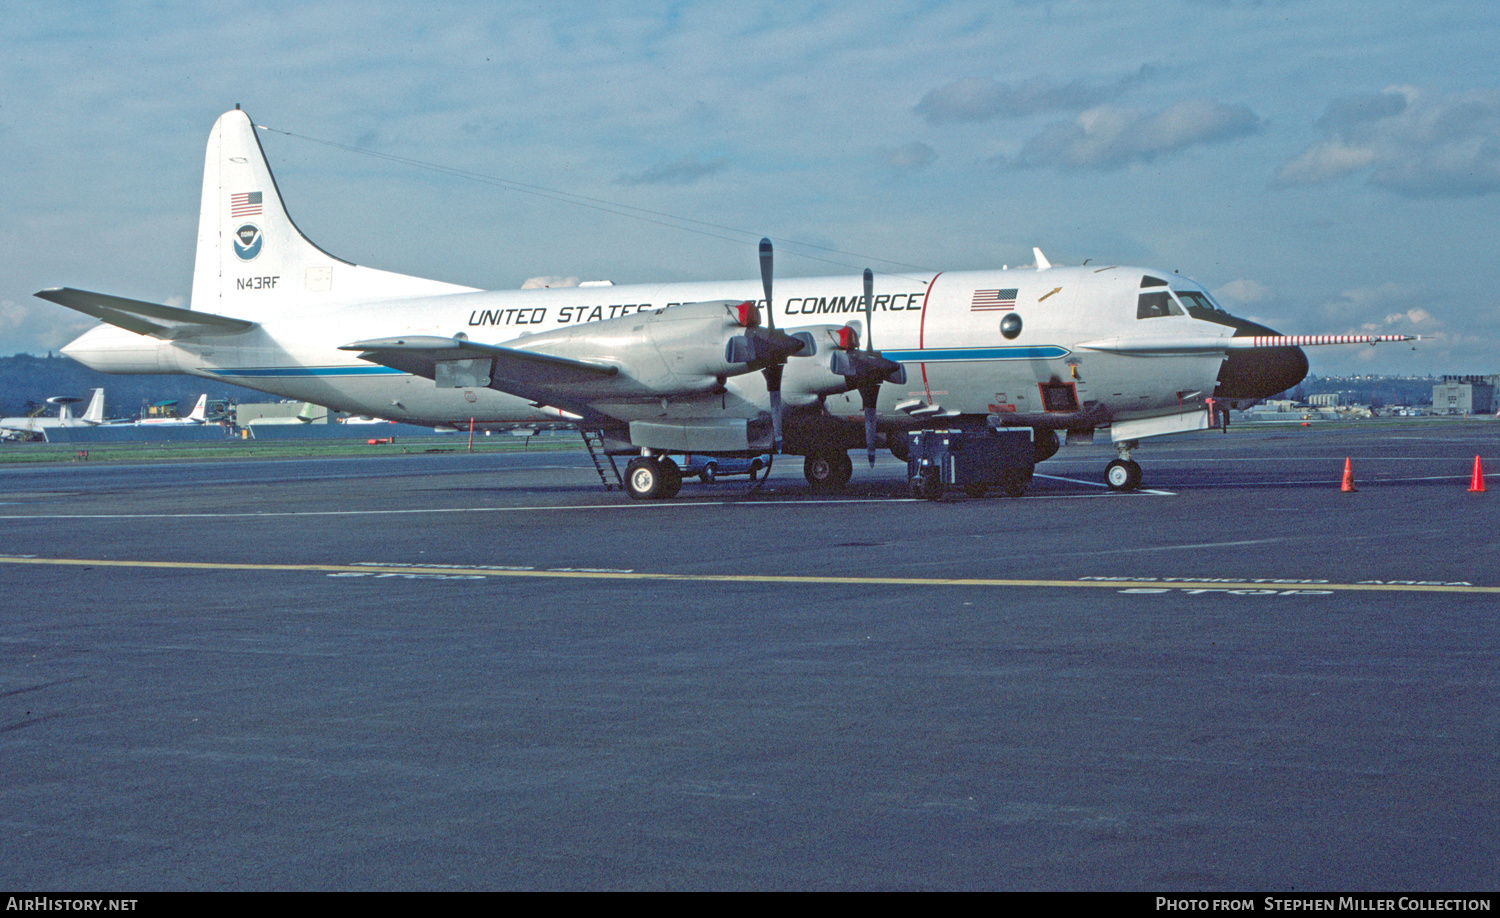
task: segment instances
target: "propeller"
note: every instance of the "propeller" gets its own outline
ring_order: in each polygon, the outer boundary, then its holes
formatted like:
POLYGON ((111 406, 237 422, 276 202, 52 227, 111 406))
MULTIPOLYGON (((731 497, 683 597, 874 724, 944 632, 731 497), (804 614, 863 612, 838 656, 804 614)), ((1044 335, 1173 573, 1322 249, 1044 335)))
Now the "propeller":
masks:
POLYGON ((856 388, 860 392, 863 409, 866 447, 870 466, 874 467, 876 450, 876 412, 880 387, 887 381, 904 383, 906 379, 904 368, 901 364, 886 358, 873 349, 873 272, 869 269, 864 270, 864 303, 866 315, 865 348, 863 352, 859 350, 857 336, 848 335, 846 348, 834 352, 831 363, 831 371, 847 378, 851 388, 856 388))
MULTIPOLYGON (((773 436, 774 452, 780 453, 783 445, 782 430, 782 408, 781 387, 786 355, 782 355, 779 359, 772 360, 763 370, 769 397, 773 436)), ((772 243, 769 238, 762 238, 759 247, 760 270, 765 298, 768 330, 774 338, 774 301, 772 297, 773 253, 772 243)))
POLYGON ((766 327, 760 327, 760 312, 752 302, 740 303, 738 323, 746 330, 727 341, 726 362, 746 364, 749 370, 760 369, 765 378, 772 417, 773 453, 781 451, 783 445, 782 428, 783 415, 782 384, 786 359, 806 348, 812 339, 806 335, 793 336, 775 329, 772 293, 772 246, 770 240, 763 238, 760 245, 761 274, 766 304, 766 327))

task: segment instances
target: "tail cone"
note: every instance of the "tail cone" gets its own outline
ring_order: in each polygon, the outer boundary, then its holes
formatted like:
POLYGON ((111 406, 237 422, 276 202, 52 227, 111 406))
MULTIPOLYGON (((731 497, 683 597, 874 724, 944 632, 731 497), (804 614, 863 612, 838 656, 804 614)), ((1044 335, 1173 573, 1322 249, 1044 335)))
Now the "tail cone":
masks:
POLYGON ((1474 464, 1469 492, 1485 492, 1487 489, 1484 483, 1480 457, 1476 455, 1474 464))
POLYGON ((1343 472, 1341 487, 1341 492, 1349 493, 1358 492, 1353 480, 1352 463, 1351 458, 1347 457, 1343 472))

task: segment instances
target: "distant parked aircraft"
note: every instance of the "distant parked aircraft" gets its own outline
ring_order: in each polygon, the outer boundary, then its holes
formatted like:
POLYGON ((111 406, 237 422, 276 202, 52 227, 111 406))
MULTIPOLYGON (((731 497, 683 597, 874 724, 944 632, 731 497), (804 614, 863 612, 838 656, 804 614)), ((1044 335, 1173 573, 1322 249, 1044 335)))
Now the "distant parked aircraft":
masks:
POLYGON ((55 417, 14 417, 0 418, 0 439, 40 439, 44 429, 71 427, 90 427, 104 423, 104 388, 96 388, 82 416, 76 417, 72 415, 72 405, 82 402, 81 398, 69 396, 58 396, 47 399, 48 404, 59 405, 59 414, 55 417))
POLYGON ((169 425, 202 424, 206 422, 207 394, 205 393, 200 395, 192 412, 187 417, 157 417, 143 418, 135 422, 138 425, 169 425))

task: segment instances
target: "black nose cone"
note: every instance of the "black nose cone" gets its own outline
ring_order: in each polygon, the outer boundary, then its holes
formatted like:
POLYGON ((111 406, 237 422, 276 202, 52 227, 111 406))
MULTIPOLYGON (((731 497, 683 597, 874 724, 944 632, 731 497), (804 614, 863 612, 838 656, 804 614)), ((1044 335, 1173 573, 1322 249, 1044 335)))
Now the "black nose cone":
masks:
MULTIPOLYGON (((1230 351, 1220 370, 1214 398, 1229 401, 1252 401, 1269 397, 1294 387, 1306 377, 1309 367, 1305 353, 1297 346, 1230 351)), ((1276 336, 1280 333, 1261 325, 1244 320, 1235 319, 1232 324, 1235 329, 1234 337, 1261 336, 1276 336)))

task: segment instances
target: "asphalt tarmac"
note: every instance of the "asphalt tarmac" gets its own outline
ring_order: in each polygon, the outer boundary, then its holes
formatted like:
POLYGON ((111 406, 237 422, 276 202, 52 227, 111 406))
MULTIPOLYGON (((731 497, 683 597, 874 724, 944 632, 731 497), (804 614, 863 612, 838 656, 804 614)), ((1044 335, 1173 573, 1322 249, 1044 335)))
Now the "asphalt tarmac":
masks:
POLYGON ((1175 438, 1139 451, 1147 491, 1115 495, 1100 484, 1108 447, 1070 447, 1044 465, 1025 498, 906 500, 902 466, 888 456, 835 497, 811 493, 796 462, 783 459, 758 491, 741 479, 686 484, 677 501, 640 503, 602 489, 584 452, 467 455, 461 452, 341 459, 0 467, 0 886, 21 890, 681 889, 1492 890, 1500 860, 1495 808, 1500 795, 1500 492, 1469 493, 1475 455, 1500 474, 1495 424, 1350 424, 1175 438), (1348 456, 1358 493, 1338 488, 1348 456))

